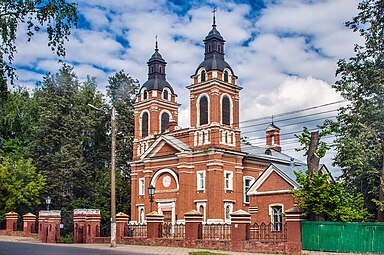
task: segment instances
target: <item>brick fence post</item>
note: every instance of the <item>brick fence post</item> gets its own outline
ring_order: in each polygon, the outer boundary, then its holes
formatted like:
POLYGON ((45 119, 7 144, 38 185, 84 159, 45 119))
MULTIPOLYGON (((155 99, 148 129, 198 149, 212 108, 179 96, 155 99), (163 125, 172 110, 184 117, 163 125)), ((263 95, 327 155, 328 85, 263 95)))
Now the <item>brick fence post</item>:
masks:
POLYGON ((73 214, 74 234, 74 243, 93 243, 95 237, 99 236, 100 228, 100 210, 96 209, 75 209, 73 214))
POLYGON ((236 211, 231 214, 231 250, 236 251, 242 251, 244 246, 244 241, 248 240, 248 225, 250 224, 251 220, 251 214, 241 209, 236 211))
POLYGON ((86 214, 85 209, 74 209, 73 216, 73 221, 74 227, 73 232, 74 230, 73 237, 73 242, 76 243, 85 243, 86 237, 85 239, 86 230, 85 232, 86 226, 85 228, 86 222, 86 214))
POLYGON ((35 230, 36 219, 36 215, 35 215, 31 213, 26 213, 28 214, 23 215, 23 232, 25 236, 31 236, 32 232, 33 234, 35 230))
POLYGON ((287 245, 286 252, 288 252, 294 254, 300 254, 302 250, 301 229, 301 221, 305 220, 305 217, 300 214, 302 214, 302 210, 296 205, 294 207, 285 211, 287 226, 287 245))
POLYGON ((193 241, 201 238, 201 229, 199 226, 202 224, 203 220, 203 214, 195 210, 190 210, 192 211, 187 212, 184 214, 185 224, 185 238, 188 243, 192 243, 193 241))
POLYGON ((86 243, 93 243, 95 237, 99 237, 100 235, 100 222, 101 218, 100 211, 99 209, 88 209, 86 214, 87 232, 86 239, 86 243))
POLYGON ((154 211, 146 215, 147 227, 147 238, 161 238, 162 236, 162 234, 161 227, 164 221, 164 215, 162 214, 158 214, 158 213, 154 211))
POLYGON ((17 227, 18 215, 16 212, 10 212, 6 214, 6 234, 11 236, 12 232, 17 231, 17 227))
POLYGON ((38 236, 40 241, 50 243, 56 243, 60 241, 60 227, 61 215, 61 211, 57 210, 52 210, 50 211, 40 211, 39 214, 39 232, 38 236))
POLYGON ((116 215, 116 238, 117 242, 120 242, 124 236, 128 235, 128 225, 129 217, 127 214, 120 212, 117 214, 116 215))

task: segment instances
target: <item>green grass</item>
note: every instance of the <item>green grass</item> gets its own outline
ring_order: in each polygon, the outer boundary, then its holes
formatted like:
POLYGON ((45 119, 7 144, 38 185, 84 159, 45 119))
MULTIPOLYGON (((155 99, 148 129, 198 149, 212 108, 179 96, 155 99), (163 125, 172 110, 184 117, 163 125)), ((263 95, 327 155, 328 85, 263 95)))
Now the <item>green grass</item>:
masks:
POLYGON ((214 253, 206 251, 201 251, 203 252, 189 252, 189 255, 213 255, 211 254, 216 255, 227 255, 229 254, 218 253, 214 253))

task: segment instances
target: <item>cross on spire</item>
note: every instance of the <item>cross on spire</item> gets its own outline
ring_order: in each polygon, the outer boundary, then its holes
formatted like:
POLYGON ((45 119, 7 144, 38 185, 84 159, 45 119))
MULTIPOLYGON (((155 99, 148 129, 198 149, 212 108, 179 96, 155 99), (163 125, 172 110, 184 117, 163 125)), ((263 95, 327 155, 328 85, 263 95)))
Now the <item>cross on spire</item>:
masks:
POLYGON ((217 11, 217 10, 215 7, 212 12, 213 14, 213 23, 212 27, 216 27, 216 20, 215 15, 217 11))
POLYGON ((274 125, 274 115, 272 115, 272 125, 274 125))
POLYGON ((155 40, 155 50, 158 51, 158 37, 156 33, 155 40))

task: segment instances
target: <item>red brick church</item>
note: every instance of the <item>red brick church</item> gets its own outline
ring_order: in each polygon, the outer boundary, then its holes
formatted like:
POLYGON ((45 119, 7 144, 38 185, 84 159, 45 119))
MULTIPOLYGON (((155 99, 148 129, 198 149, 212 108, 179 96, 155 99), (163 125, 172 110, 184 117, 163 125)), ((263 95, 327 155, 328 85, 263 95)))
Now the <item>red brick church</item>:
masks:
POLYGON ((225 60, 225 41, 218 31, 214 20, 211 30, 204 40, 205 48, 204 59, 191 77, 193 83, 188 86, 190 101, 190 128, 178 129, 178 110, 177 95, 166 79, 166 62, 161 56, 156 42, 155 52, 148 61, 148 79, 142 86, 135 105, 135 120, 134 153, 132 162, 131 221, 141 223, 145 221, 145 215, 150 213, 150 200, 147 189, 151 185, 156 189, 153 198, 153 210, 163 214, 165 221, 174 223, 183 221, 184 213, 194 209, 202 213, 205 222, 229 222, 231 212, 241 209, 250 213, 252 222, 273 222, 277 231, 284 222, 283 212, 295 206, 290 191, 299 187, 295 180, 293 169, 298 170, 305 169, 305 164, 281 152, 280 141, 280 129, 271 123, 266 129, 266 143, 264 147, 242 144, 239 125, 239 93, 242 88, 237 83, 235 72, 225 60))

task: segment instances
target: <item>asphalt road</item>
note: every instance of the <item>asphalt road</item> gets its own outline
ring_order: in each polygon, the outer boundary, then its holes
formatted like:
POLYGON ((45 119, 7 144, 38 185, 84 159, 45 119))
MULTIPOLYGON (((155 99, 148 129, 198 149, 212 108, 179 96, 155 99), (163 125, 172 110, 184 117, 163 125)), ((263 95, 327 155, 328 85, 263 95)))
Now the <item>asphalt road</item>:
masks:
POLYGON ((68 247, 61 245, 56 245, 34 244, 28 243, 12 242, 0 241, 0 255, 148 255, 144 253, 133 253, 125 251, 124 252, 120 251, 104 250, 85 248, 72 247, 68 247))

